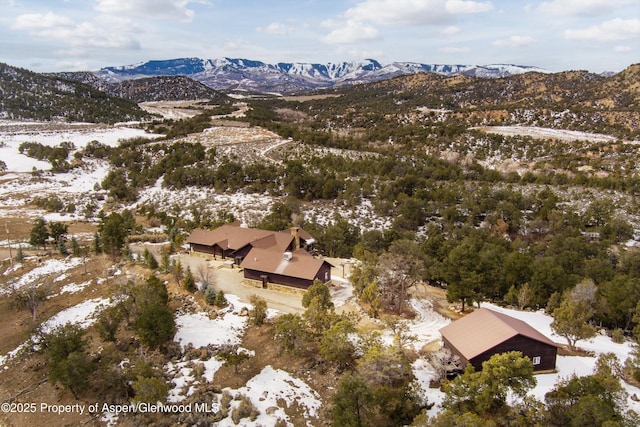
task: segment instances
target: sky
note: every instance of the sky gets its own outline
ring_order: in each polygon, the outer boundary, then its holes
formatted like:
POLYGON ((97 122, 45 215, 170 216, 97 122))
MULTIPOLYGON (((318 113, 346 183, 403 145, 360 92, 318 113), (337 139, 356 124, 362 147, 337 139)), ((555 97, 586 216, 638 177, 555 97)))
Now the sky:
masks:
POLYGON ((268 63, 287 62, 336 63, 372 58, 384 65, 397 61, 436 64, 511 64, 536 66, 550 71, 587 70, 594 72, 618 71, 640 61, 640 0, 342 0, 0 0, 0 61, 39 72, 97 70, 103 67, 134 64, 147 61, 191 57, 210 59, 226 57, 251 59, 268 63))

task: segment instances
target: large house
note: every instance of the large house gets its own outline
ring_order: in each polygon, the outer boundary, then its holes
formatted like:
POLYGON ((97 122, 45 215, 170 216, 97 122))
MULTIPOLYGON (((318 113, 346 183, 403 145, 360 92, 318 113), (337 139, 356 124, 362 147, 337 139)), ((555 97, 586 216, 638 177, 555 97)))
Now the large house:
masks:
POLYGON ((482 370, 482 363, 495 354, 513 351, 519 351, 532 360, 535 372, 555 370, 558 345, 525 322, 487 308, 481 308, 439 330, 443 339, 444 346, 460 357, 463 363, 463 367, 470 363, 477 370, 482 370))
POLYGON ((294 227, 287 231, 279 232, 245 227, 237 223, 230 223, 210 231, 199 229, 194 230, 187 240, 192 253, 230 259, 244 270, 244 278, 255 281, 265 287, 271 283, 305 289, 312 285, 314 280, 318 279, 325 283, 330 282, 332 265, 326 261, 315 258, 306 249, 312 246, 315 241, 311 235, 299 227, 294 227))

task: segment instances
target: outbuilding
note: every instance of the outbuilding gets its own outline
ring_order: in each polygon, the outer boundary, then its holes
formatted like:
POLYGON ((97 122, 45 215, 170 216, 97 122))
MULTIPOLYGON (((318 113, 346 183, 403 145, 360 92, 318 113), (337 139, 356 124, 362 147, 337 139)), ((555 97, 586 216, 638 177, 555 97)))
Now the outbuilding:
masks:
POLYGON ((512 351, 519 351, 532 360, 535 372, 550 372, 555 370, 558 345, 530 325, 523 321, 487 308, 481 308, 440 329, 444 346, 460 357, 463 367, 470 363, 477 370, 481 370, 483 362, 496 354, 512 351))

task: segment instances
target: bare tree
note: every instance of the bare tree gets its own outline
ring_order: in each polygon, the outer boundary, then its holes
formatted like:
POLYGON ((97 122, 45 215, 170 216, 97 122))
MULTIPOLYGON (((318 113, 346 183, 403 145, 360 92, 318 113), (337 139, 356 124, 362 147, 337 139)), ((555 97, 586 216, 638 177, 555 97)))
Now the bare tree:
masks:
POLYGON ((45 301, 50 293, 52 278, 48 278, 42 283, 35 282, 19 289, 14 289, 15 302, 17 307, 20 309, 26 309, 31 312, 32 322, 35 325, 37 316, 37 311, 42 302, 45 301))
POLYGON ((201 289, 203 290, 214 284, 213 281, 213 275, 210 270, 208 265, 205 263, 198 263, 195 268, 196 275, 197 279, 201 282, 201 289))
POLYGON ((383 303, 386 307, 394 309, 398 314, 402 313, 409 298, 409 289, 416 285, 420 281, 424 268, 424 262, 420 257, 417 243, 407 240, 397 240, 391 246, 389 251, 381 255, 379 268, 378 283, 381 298, 383 303))
POLYGON ((462 365, 459 356, 453 354, 449 348, 441 347, 441 348, 428 354, 427 359, 431 366, 435 369, 436 373, 435 382, 440 382, 446 378, 447 373, 453 371, 461 369, 462 365))

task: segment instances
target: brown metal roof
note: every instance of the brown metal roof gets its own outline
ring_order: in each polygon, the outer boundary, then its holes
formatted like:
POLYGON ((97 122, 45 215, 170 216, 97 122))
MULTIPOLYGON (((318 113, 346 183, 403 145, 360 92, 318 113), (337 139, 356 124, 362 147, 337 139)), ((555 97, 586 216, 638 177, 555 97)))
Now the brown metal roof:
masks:
POLYGON ((263 249, 276 248, 281 251, 287 250, 291 244, 294 238, 289 232, 272 232, 272 234, 250 243, 252 246, 263 249))
POLYGON ((314 279, 320 269, 326 261, 315 258, 303 250, 292 252, 289 260, 285 259, 284 255, 282 252, 254 247, 250 251, 240 265, 240 267, 252 270, 310 280, 314 279))
POLYGON ((442 336, 452 345, 469 361, 473 358, 515 336, 520 335, 557 347, 558 345, 525 322, 495 311, 485 308, 481 308, 440 329, 442 336))
POLYGON ((226 224, 211 231, 197 229, 193 231, 187 240, 188 243, 200 244, 210 246, 217 244, 225 249, 237 250, 251 243, 274 234, 273 231, 242 227, 235 223, 230 224, 226 224))

